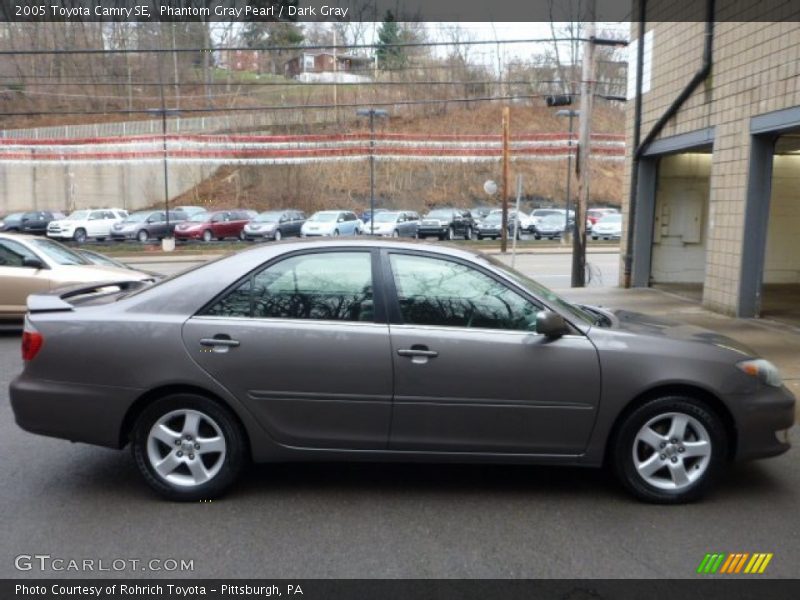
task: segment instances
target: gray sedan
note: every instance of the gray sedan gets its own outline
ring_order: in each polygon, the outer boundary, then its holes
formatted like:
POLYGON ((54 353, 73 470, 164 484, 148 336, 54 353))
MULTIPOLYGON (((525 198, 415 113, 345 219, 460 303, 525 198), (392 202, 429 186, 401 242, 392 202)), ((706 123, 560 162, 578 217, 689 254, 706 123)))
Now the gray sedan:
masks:
POLYGON ((77 291, 31 295, 23 339, 24 371, 11 383, 10 398, 18 425, 31 432, 117 448, 131 444, 134 459, 148 485, 169 499, 194 500, 218 496, 233 483, 247 461, 352 460, 537 463, 598 467, 608 462, 629 492, 646 501, 672 503, 694 500, 707 490, 728 461, 775 456, 789 450, 788 430, 794 423, 794 399, 771 364, 731 340, 706 330, 664 322, 642 315, 569 304, 539 284, 485 256, 452 248, 371 240, 286 243, 249 249, 139 290, 89 295, 77 291))

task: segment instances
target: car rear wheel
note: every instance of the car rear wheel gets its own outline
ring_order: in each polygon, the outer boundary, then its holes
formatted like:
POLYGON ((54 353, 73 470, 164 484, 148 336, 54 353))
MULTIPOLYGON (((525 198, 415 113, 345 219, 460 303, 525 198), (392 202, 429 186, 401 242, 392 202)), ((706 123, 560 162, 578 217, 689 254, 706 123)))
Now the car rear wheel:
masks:
POLYGON ((87 239, 87 234, 85 229, 79 228, 74 232, 73 237, 74 241, 80 244, 85 243, 87 239))
POLYGON ((179 501, 194 501, 218 497, 235 481, 246 461, 246 445, 244 432, 235 417, 219 404, 205 397, 192 394, 176 394, 159 399, 145 409, 135 423, 132 434, 132 453, 137 466, 148 485, 161 495, 169 499, 179 501))
POLYGON ((472 236, 473 232, 472 227, 468 226, 465 231, 464 239, 467 240, 472 240, 472 236))
POLYGON ((615 473, 625 487, 641 500, 655 503, 674 504, 693 501, 705 493, 725 464, 728 444, 725 428, 719 416, 703 402, 688 397, 668 396, 649 401, 626 416, 619 429, 614 442, 612 458, 615 473))
POLYGON ((149 239, 149 233, 145 230, 140 230, 137 235, 137 238, 139 242, 144 243, 148 241, 149 239))
POLYGON ((213 233, 209 230, 205 230, 202 235, 202 238, 204 242, 211 242, 213 238, 213 233))

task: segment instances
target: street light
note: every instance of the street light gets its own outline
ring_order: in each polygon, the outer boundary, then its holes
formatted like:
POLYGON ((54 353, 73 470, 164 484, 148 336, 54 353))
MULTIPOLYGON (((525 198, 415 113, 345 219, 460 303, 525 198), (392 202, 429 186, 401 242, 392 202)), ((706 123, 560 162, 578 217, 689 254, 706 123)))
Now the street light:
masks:
POLYGON ((374 120, 376 116, 386 118, 388 117, 388 111, 380 109, 371 108, 367 109, 358 109, 356 112, 357 116, 368 116, 370 125, 370 235, 374 234, 374 220, 375 208, 374 185, 374 170, 375 148, 375 141, 374 120))
MULTIPOLYGON (((569 215, 571 203, 570 186, 571 182, 572 160, 572 154, 571 150, 572 146, 573 119, 579 115, 580 111, 568 109, 563 109, 556 112, 556 116, 561 117, 569 117, 568 154, 568 161, 566 183, 566 196, 565 205, 566 209, 565 224, 565 235, 569 230, 569 215)), ((574 225, 577 225, 577 219, 576 221, 574 225)))

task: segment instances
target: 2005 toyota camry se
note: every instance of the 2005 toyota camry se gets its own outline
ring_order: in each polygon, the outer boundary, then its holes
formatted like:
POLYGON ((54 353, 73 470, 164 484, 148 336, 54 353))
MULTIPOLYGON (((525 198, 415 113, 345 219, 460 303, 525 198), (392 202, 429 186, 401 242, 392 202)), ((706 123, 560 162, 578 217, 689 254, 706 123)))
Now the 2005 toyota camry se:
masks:
POLYGON ((698 498, 728 461, 774 456, 789 450, 788 431, 794 421, 794 397, 782 384, 775 366, 731 340, 702 329, 662 322, 642 315, 569 304, 537 283, 487 257, 460 250, 416 243, 337 241, 283 243, 237 253, 153 285, 133 284, 114 291, 75 290, 30 296, 22 344, 24 371, 11 383, 11 400, 18 425, 31 432, 117 448, 131 443, 134 459, 147 483, 169 499, 190 500, 216 496, 231 485, 247 461, 335 460, 484 461, 599 466, 608 462, 629 491, 646 501, 679 502, 698 498))

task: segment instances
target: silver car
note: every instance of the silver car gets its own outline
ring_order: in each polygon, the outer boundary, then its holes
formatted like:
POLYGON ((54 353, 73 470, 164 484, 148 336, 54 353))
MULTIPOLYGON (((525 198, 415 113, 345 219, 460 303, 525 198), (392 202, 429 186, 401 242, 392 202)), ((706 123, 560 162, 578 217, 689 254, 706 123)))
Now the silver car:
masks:
POLYGON ((453 248, 367 239, 300 242, 261 246, 229 256, 145 288, 110 295, 38 294, 30 297, 22 343, 25 367, 9 388, 17 424, 31 432, 115 448, 131 445, 135 461, 148 485, 169 499, 194 500, 218 496, 234 482, 247 461, 349 460, 530 463, 598 467, 608 462, 629 492, 646 501, 672 503, 693 500, 705 492, 728 461, 775 456, 789 450, 788 430, 794 423, 794 400, 773 365, 729 339, 705 330, 630 313, 570 304, 539 284, 485 256, 453 248))

